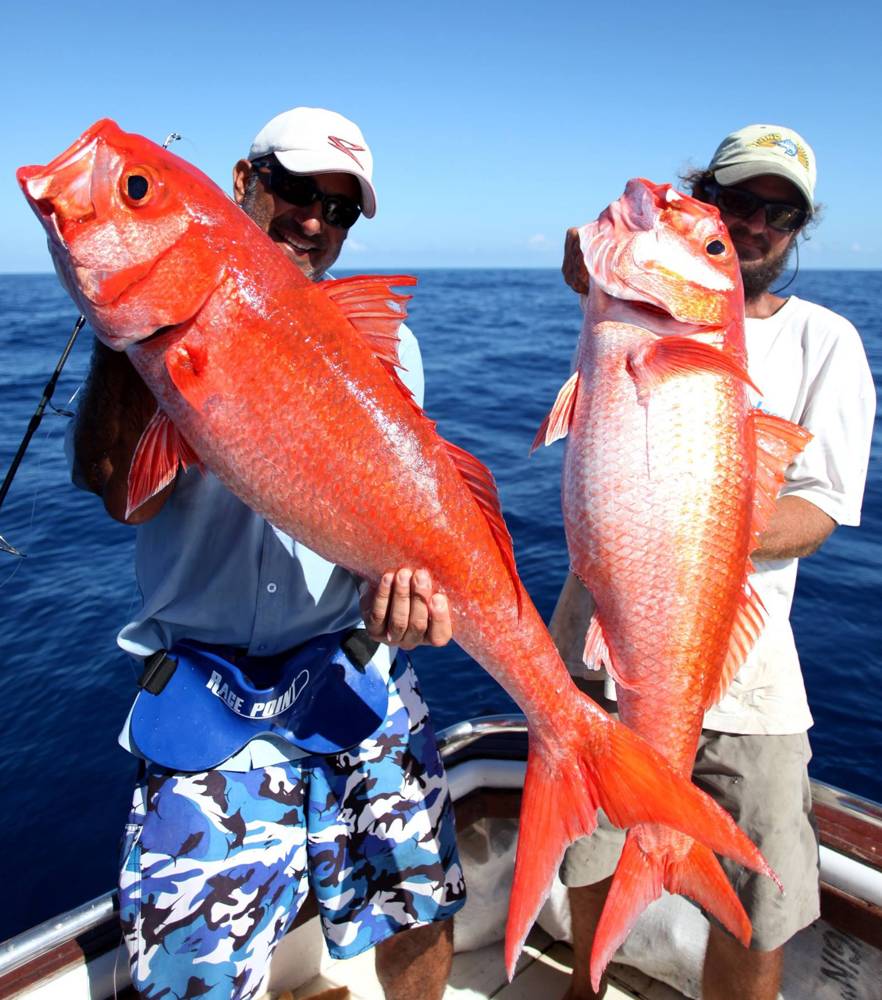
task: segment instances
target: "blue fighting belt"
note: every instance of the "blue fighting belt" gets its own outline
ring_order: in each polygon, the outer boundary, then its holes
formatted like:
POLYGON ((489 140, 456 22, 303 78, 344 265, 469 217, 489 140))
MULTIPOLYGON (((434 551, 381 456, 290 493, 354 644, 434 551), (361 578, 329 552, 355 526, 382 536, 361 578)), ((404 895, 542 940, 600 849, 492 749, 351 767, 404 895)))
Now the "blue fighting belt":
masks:
POLYGON ((246 672, 206 646, 190 640, 178 641, 169 652, 161 651, 148 659, 131 715, 131 736, 144 757, 164 767, 187 772, 212 769, 260 735, 276 736, 309 753, 333 754, 357 745, 379 728, 386 716, 388 701, 387 682, 371 659, 377 647, 362 628, 321 636, 293 650, 290 656, 280 662, 271 687, 256 687, 246 672))

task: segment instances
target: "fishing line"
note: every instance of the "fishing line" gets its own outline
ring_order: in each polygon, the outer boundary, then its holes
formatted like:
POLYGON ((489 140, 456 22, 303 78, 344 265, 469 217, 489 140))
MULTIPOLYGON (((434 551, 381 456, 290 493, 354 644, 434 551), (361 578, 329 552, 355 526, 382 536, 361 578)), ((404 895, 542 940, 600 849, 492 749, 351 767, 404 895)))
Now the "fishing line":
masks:
MULTIPOLYGON (((72 411, 59 409, 51 404, 51 398, 55 390, 58 379, 79 334, 86 321, 85 315, 80 314, 75 323, 73 330, 48 382, 36 409, 30 420, 22 440, 0 487, 0 508, 1 508, 26 451, 33 436, 40 424, 47 405, 58 414, 70 417, 74 415, 72 411)), ((25 554, 14 547, 0 533, 0 550, 23 558, 25 554)), ((181 140, 182 136, 176 132, 170 132, 161 146, 166 149, 175 141, 181 140)))
MULTIPOLYGON (((41 423, 46 406, 49 405, 62 369, 73 347, 79 333, 86 321, 84 316, 80 314, 52 374, 43 391, 42 396, 35 411, 30 420, 24 435, 0 488, 0 508, 3 503, 22 460, 32 438, 41 423)), ((0 550, 21 557, 26 555, 14 547, 0 535, 0 550)))
MULTIPOLYGON (((45 467, 49 440, 56 436, 57 425, 46 429, 38 451, 38 466, 36 472, 30 515, 24 533, 27 537, 31 537, 36 520, 36 510, 40 497, 39 482, 42 468, 45 467)), ((4 580, 0 581, 0 591, 6 589, 22 565, 22 560, 17 560, 14 569, 4 580)), ((61 409, 50 404, 52 410, 60 415, 73 416, 73 413, 65 409, 61 409)), ((69 407, 79 391, 79 385, 67 402, 69 407)), ((24 557, 26 553, 20 553, 24 557)))
POLYGON ((800 259, 798 239, 794 239, 794 247, 796 255, 796 265, 793 274, 787 282, 779 289, 773 290, 772 294, 776 295, 790 286, 796 278, 799 272, 800 259))

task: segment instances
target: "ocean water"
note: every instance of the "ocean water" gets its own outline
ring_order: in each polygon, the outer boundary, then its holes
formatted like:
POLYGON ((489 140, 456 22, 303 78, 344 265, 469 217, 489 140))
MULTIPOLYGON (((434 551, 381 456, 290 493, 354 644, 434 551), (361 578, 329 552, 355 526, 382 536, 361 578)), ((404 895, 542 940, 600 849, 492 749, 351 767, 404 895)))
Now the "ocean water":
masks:
MULTIPOLYGON (((48 411, 0 513, 0 533, 28 555, 24 560, 0 553, 0 850, 6 869, 6 903, 0 915, 0 941, 114 886, 117 848, 136 765, 115 743, 134 691, 134 669, 115 646, 115 635, 138 601, 132 570, 133 531, 106 518, 97 498, 77 491, 69 483, 61 444, 67 418, 48 411)), ((581 322, 577 302, 553 270, 433 270, 420 274, 409 320, 422 345, 427 383, 427 408, 443 435, 477 455, 496 475, 522 578, 547 621, 568 568, 559 499, 561 444, 526 458, 531 440, 565 377, 581 322)), ((802 563, 793 618, 816 725, 812 731, 814 776, 882 802, 882 660, 879 641, 882 600, 882 430, 877 416, 862 527, 839 529, 819 553, 802 563)), ((77 315, 53 275, 0 276, 0 474, 4 474, 77 315)), ((418 650, 416 664, 438 728, 470 716, 513 709, 508 698, 489 676, 452 645, 442 650, 418 650)), ((844 314, 860 329, 882 396, 882 272, 813 272, 801 273, 790 290, 844 314)), ((88 370, 91 334, 85 329, 63 373, 53 402, 64 407, 88 370)))

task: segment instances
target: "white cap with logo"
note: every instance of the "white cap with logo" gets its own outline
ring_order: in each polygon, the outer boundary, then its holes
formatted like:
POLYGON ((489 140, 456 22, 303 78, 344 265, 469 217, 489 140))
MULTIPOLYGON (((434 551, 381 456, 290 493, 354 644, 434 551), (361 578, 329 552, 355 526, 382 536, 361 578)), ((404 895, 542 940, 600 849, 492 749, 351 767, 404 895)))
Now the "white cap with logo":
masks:
POLYGON ((815 156, 807 142, 795 130, 775 125, 758 124, 748 126, 732 133, 725 138, 715 152, 708 168, 717 182, 723 185, 731 185, 764 174, 770 174, 782 177, 794 184, 806 200, 809 212, 813 211, 816 176, 815 156))
POLYGON ((248 157, 251 161, 273 153, 284 168, 296 174, 310 174, 326 172, 340 172, 352 174, 358 179, 361 188, 363 214, 370 219, 376 213, 376 195, 372 183, 372 155, 359 127, 339 113, 320 108, 298 107, 275 116, 258 133, 253 140, 248 157))

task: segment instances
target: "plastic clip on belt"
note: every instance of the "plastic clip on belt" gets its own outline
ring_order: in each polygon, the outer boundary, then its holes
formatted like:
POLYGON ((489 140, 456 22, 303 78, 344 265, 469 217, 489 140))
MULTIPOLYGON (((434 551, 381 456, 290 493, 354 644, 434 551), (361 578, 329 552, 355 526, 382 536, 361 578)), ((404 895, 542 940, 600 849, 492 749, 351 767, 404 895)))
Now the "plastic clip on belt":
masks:
POLYGON ((295 649, 280 662, 274 684, 258 688, 247 673, 248 657, 241 668, 221 656, 215 648, 188 640, 176 643, 171 650, 154 653, 146 662, 131 717, 131 735, 139 751, 150 760, 175 770, 198 771, 215 767, 258 736, 276 736, 308 753, 334 754, 362 742, 382 725, 388 706, 387 682, 371 659, 379 645, 368 638, 363 628, 321 636, 295 649))

